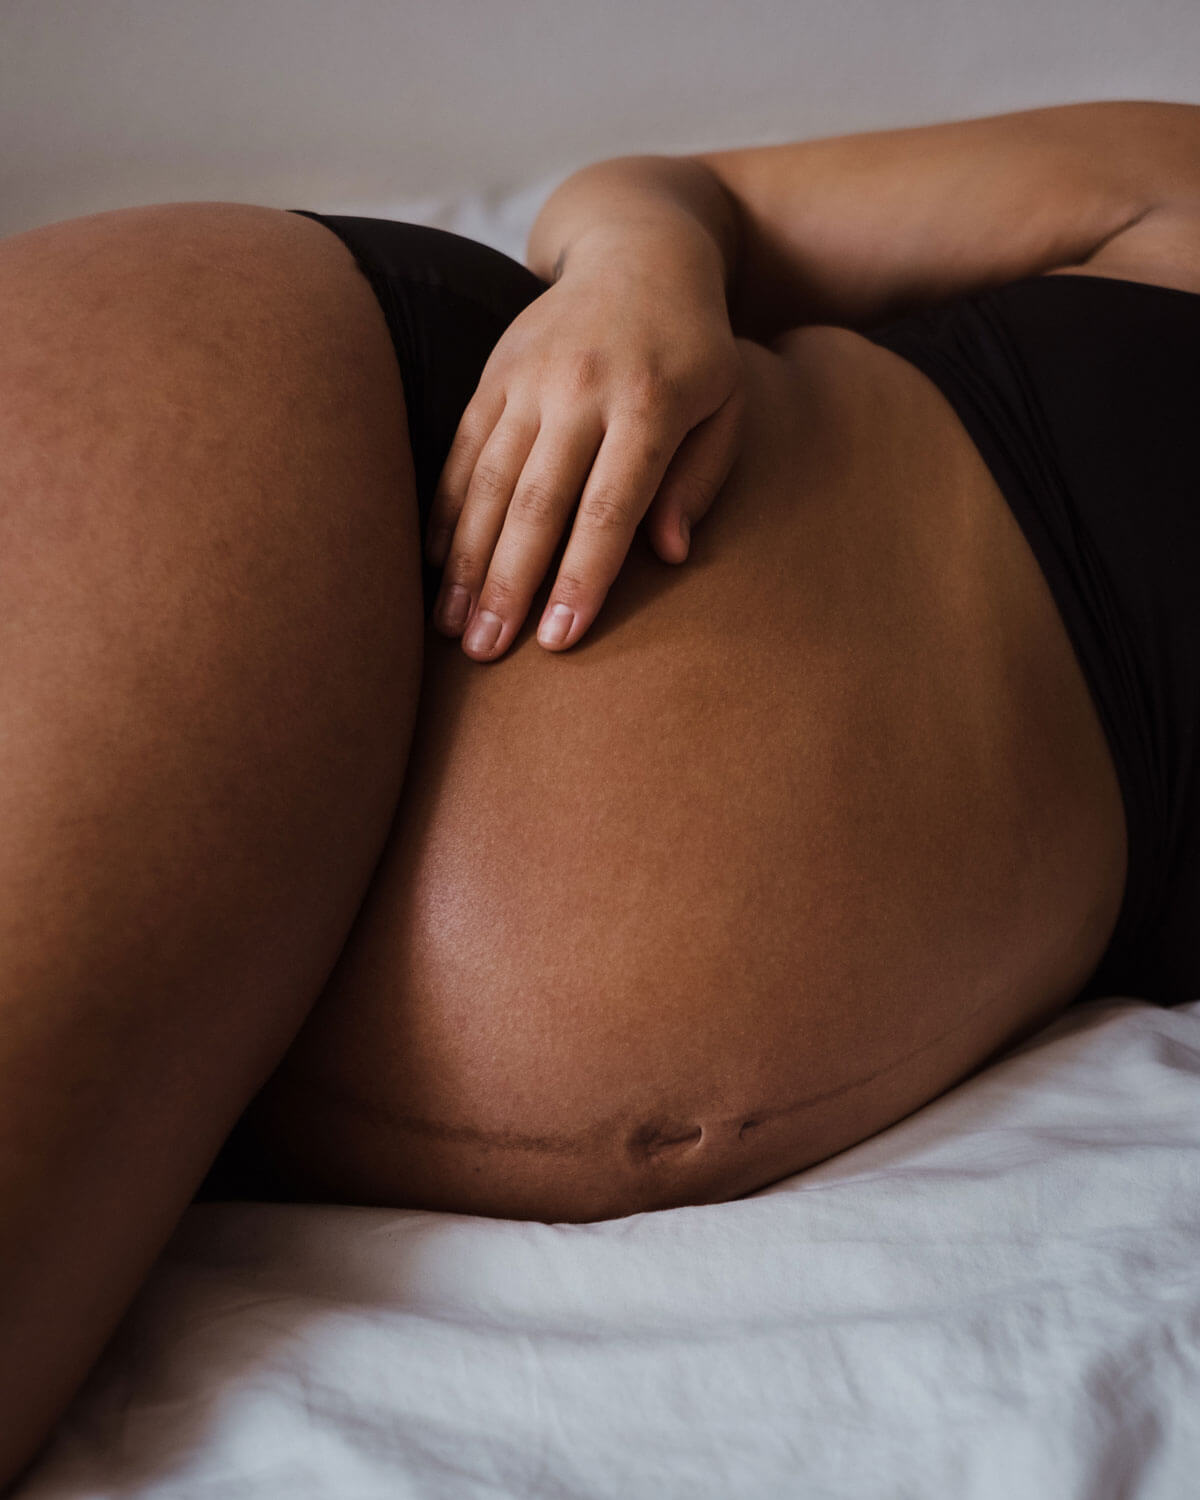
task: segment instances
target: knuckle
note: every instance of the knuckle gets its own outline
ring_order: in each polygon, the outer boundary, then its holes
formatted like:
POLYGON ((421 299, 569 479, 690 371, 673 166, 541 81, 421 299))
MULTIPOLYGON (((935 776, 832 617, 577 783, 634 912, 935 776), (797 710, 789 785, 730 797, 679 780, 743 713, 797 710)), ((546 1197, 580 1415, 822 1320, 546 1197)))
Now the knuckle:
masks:
POLYGON ((659 364, 649 364, 639 371, 632 384, 632 393, 636 398, 646 402, 659 402, 671 396, 676 388, 676 383, 659 364))
POLYGON ((554 584, 552 597, 556 601, 577 608, 587 600, 594 591, 593 585, 574 571, 560 570, 554 584))
POLYGON ((574 355, 570 367, 569 376, 572 388, 575 392, 585 394, 594 392, 603 380, 610 367, 608 358, 603 351, 593 348, 587 348, 574 355))
POLYGON ((560 509, 558 491, 549 483, 538 480, 522 481, 514 495, 510 510, 519 519, 535 526, 541 526, 555 519, 560 509))
MULTIPOLYGON (((454 439, 461 445, 478 441, 482 442, 490 433, 494 424, 494 419, 486 415, 481 405, 472 401, 466 407, 460 416, 454 439)), ((479 387, 482 389, 482 376, 479 387)))
POLYGON ((630 511, 625 499, 612 490, 601 490, 589 496, 580 511, 580 518, 594 530, 609 533, 627 529, 630 521, 630 511))
POLYGON ((642 467, 651 469, 664 467, 671 451, 665 441, 655 437, 647 436, 640 445, 639 449, 642 467))
POLYGON ((633 462, 638 470, 665 469, 667 462, 678 446, 678 440, 668 442, 669 435, 663 426, 661 412, 653 422, 647 415, 641 423, 639 430, 630 432, 624 438, 622 445, 626 459, 633 462))
POLYGON ((472 496, 493 499, 506 493, 508 485, 508 475, 500 465, 485 460, 478 462, 471 477, 470 486, 472 496))
POLYGON ((470 551, 453 553, 447 560, 444 569, 444 578, 450 583, 456 583, 468 588, 474 588, 481 575, 479 559, 470 551))
POLYGON ((513 614, 520 604, 519 592, 513 581, 504 575, 490 575, 481 594, 479 605, 480 609, 487 609, 503 617, 507 617, 513 614))
POLYGON ((671 406, 678 394, 678 384, 660 365, 652 364, 641 369, 631 379, 626 398, 627 408, 631 415, 638 416, 659 414, 671 406))

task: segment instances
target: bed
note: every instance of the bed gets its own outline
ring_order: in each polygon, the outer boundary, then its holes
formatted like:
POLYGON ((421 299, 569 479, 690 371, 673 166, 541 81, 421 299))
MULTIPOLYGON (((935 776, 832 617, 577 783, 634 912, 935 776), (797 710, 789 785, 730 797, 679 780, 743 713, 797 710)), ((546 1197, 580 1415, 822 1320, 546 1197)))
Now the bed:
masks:
POLYGON ((742 1200, 586 1224, 548 1224, 368 1208, 221 1202, 192 1207, 17 1500, 200 1500, 214 1495, 239 1500, 485 1500, 546 1496, 561 1500, 773 1500, 789 1496, 985 1500, 1179 1500, 1197 1492, 1200 1416, 1200 1002, 1169 1008, 1114 996, 1073 1008, 991 1067, 871 1140, 742 1200))
MULTIPOLYGON (((1074 1007, 983 1072, 869 1141, 741 1200, 588 1224, 545 1224, 360 1207, 242 1203, 194 1204, 38 1461, 12 1493, 21 1500, 519 1500, 825 1500, 1013 1500, 1179 1500, 1200 1490, 1200 999, 1168 1010, 1126 995, 1074 1007)), ((395 202, 317 196, 281 183, 277 205, 390 216, 459 231, 522 258, 527 227, 561 171, 493 195, 460 193, 395 202)), ((53 211, 28 198, 30 223, 91 208, 80 199, 53 211)), ((674 148, 657 139, 634 148, 604 141, 592 153, 674 148)), ((185 185, 180 197, 222 196, 185 185)))

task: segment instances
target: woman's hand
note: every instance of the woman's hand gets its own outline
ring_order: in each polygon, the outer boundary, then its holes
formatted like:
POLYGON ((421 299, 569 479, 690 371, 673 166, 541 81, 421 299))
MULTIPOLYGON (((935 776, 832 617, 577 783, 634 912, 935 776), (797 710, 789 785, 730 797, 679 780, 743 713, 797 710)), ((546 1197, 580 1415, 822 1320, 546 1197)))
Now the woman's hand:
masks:
POLYGON ((568 271, 514 319, 494 348, 457 430, 438 483, 427 532, 426 554, 432 565, 446 564, 433 621, 448 637, 463 635, 464 652, 478 661, 496 661, 512 644, 569 525, 571 533, 537 634, 540 644, 556 651, 575 645, 594 622, 644 517, 650 542, 661 560, 679 564, 688 554, 691 528, 706 512, 739 455, 743 404, 743 368, 724 302, 625 258, 609 257, 568 271))

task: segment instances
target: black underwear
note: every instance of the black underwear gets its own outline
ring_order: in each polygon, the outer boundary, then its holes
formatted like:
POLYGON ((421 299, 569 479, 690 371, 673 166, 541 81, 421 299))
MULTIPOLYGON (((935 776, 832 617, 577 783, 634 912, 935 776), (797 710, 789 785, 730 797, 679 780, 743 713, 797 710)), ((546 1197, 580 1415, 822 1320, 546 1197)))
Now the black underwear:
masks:
POLYGON ((1128 865, 1123 904, 1106 953, 1079 999, 1121 994, 1170 1005, 1200 998, 1200 466, 1200 295, 1117 279, 1073 274, 1031 277, 905 316, 867 331, 866 337, 901 356, 930 378, 954 408, 1009 503, 1053 594, 1103 726, 1123 796, 1128 838, 1128 865))
MULTIPOLYGON (((551 285, 504 253, 468 238, 433 227, 376 218, 325 215, 303 210, 288 210, 326 225, 347 246, 375 293, 387 321, 401 371, 415 472, 422 542, 438 479, 462 415, 475 391, 492 348, 517 315, 551 285)), ((441 570, 422 561, 422 577, 426 620, 440 587, 441 570)))

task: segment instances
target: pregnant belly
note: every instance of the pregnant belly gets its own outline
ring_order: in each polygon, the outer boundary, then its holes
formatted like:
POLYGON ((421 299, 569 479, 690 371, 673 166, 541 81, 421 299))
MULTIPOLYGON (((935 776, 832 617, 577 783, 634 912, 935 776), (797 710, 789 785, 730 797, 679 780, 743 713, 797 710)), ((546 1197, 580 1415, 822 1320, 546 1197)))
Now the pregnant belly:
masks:
POLYGON ((296 1043, 248 1118, 300 1195, 528 1218, 583 1220, 739 1196, 825 1158, 910 1113, 1071 1001, 1103 950, 1117 914, 1124 874, 1124 828, 1115 778, 1095 713, 1045 584, 991 478, 938 392, 900 359, 843 330, 807 329, 773 352, 742 342, 749 396, 742 456, 680 569, 659 562, 639 537, 586 643, 562 656, 542 652, 528 627, 507 659, 481 667, 432 631, 408 776, 389 846, 337 969, 296 1043))

